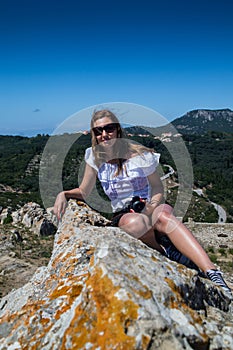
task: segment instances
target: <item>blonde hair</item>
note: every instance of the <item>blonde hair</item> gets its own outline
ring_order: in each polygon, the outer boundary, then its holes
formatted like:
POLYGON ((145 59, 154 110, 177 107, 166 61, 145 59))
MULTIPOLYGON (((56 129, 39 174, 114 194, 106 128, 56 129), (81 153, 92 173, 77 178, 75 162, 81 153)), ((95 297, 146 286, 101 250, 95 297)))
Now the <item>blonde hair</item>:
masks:
POLYGON ((134 143, 126 138, 122 127, 118 119, 115 114, 108 110, 103 109, 103 110, 94 111, 92 116, 91 123, 92 148, 95 158, 96 165, 99 166, 106 161, 106 154, 101 146, 98 142, 96 137, 92 129, 94 128, 94 123, 98 120, 106 117, 110 119, 112 123, 117 123, 117 138, 121 138, 121 148, 113 145, 114 155, 117 155, 114 159, 114 163, 118 164, 117 170, 115 176, 117 176, 123 171, 124 165, 124 161, 130 157, 130 154, 136 153, 142 155, 145 151, 154 152, 154 150, 146 147, 142 145, 134 143))

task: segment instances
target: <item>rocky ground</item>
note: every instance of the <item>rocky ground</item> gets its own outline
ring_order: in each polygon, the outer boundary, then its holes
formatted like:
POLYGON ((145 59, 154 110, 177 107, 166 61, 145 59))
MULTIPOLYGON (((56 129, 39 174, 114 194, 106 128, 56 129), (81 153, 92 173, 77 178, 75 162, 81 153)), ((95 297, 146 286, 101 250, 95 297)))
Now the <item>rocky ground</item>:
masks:
POLYGON ((224 272, 224 276, 228 284, 233 290, 233 223, 219 224, 199 223, 191 222, 186 224, 191 231, 207 252, 210 258, 216 265, 219 268, 224 272))
POLYGON ((13 289, 17 289, 26 283, 34 273, 38 267, 47 265, 52 253, 53 247, 54 235, 56 231, 56 227, 52 221, 52 215, 43 210, 38 204, 32 202, 27 204, 13 212, 10 208, 2 210, 0 216, 0 298, 13 289))
MULTIPOLYGON (((0 349, 41 349, 45 350, 66 348, 67 349, 116 349, 141 350, 156 349, 163 350, 172 349, 177 350, 186 349, 233 350, 233 331, 232 305, 221 289, 208 280, 198 277, 196 272, 173 262, 117 228, 109 227, 101 227, 101 217, 86 207, 71 200, 55 238, 53 253, 47 266, 39 268, 30 281, 21 288, 11 292, 0 300, 0 349)), ((230 235, 219 239, 231 239, 230 235)))
MULTIPOLYGON (((2 297, 12 290, 23 286, 32 276, 39 266, 46 266, 49 261, 53 249, 54 235, 41 235, 38 230, 38 207, 34 208, 31 204, 24 211, 24 225, 21 221, 4 224, 0 224, 0 297, 2 297), (37 227, 28 225, 29 212, 37 213, 34 217, 37 227), (27 221, 25 223, 25 217, 27 217, 27 221)), ((188 223, 189 227, 207 251, 212 260, 224 271, 224 277, 233 289, 233 236, 232 232, 233 224, 227 224, 223 225, 188 223)), ((87 220, 86 214, 81 216, 81 220, 87 220)), ((100 219, 97 215, 96 222, 92 224, 96 224, 100 219)))
POLYGON ((19 288, 27 282, 34 273, 38 267, 47 265, 52 252, 54 236, 43 237, 21 224, 6 224, 4 225, 0 225, 0 297, 1 297, 8 293, 10 290, 19 288), (18 233, 22 239, 18 238, 18 233))

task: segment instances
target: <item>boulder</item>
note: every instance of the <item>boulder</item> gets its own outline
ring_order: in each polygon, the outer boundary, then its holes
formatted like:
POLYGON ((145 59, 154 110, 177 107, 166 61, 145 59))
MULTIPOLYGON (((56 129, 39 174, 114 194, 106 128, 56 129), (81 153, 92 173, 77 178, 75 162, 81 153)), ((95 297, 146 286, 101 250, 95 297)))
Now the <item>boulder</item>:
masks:
POLYGON ((42 208, 41 208, 39 204, 33 202, 29 202, 19 209, 15 211, 11 214, 14 224, 22 223, 25 226, 31 229, 39 235, 44 236, 54 235, 57 229, 57 223, 51 211, 46 211, 42 208))
POLYGON ((62 221, 59 225, 55 238, 53 253, 48 266, 39 268, 29 282, 21 288, 13 291, 0 300, 0 349, 41 349, 45 350, 56 349, 128 349, 190 350, 195 349, 233 349, 233 320, 231 302, 223 295, 221 289, 208 280, 199 278, 196 272, 167 259, 141 242, 128 235, 118 228, 109 227, 104 217, 100 226, 93 226, 99 215, 83 204, 70 201, 62 221))

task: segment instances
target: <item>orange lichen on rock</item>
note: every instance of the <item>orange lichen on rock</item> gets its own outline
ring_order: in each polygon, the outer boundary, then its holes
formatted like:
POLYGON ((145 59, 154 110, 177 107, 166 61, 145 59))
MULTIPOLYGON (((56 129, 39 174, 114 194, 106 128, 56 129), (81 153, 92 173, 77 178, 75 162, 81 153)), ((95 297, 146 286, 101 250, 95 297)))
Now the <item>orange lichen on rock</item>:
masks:
POLYGON ((151 257, 152 261, 157 262, 158 261, 158 257, 157 259, 156 257, 152 255, 151 257))
POLYGON ((30 338, 26 339, 23 335, 18 337, 18 341, 22 349, 26 349, 35 350, 40 348, 42 340, 49 331, 56 321, 60 318, 62 314, 68 311, 71 307, 74 301, 81 293, 83 288, 79 281, 83 278, 84 280, 88 275, 83 275, 78 279, 76 276, 76 285, 74 279, 70 282, 67 278, 67 285, 63 285, 63 282, 58 284, 58 285, 48 296, 45 300, 36 300, 30 301, 18 312, 14 314, 8 315, 4 317, 4 321, 9 322, 13 325, 12 334, 16 332, 22 327, 27 328, 30 334, 30 338), (59 307, 54 309, 53 316, 51 313, 50 318, 43 316, 42 310, 46 310, 51 308, 51 303, 53 300, 57 303, 60 297, 62 298, 61 303, 59 307), (57 308, 57 312, 55 309, 57 308))
POLYGON ((56 243, 58 245, 62 244, 65 240, 67 240, 72 236, 75 234, 74 226, 73 228, 71 225, 67 224, 63 224, 63 228, 62 229, 59 233, 56 243))
MULTIPOLYGON (((140 350, 169 348, 180 349, 189 344, 191 348, 204 349, 217 347, 233 349, 232 332, 232 315, 228 300, 223 299, 219 289, 207 283, 205 287, 202 281, 190 270, 167 259, 160 254, 116 228, 112 229, 87 225, 87 218, 89 211, 83 210, 71 201, 55 238, 53 253, 48 266, 39 269, 28 284, 0 300, 0 350, 12 349, 31 350, 41 349, 46 350, 57 349, 62 350, 83 349, 114 350, 140 350), (79 214, 82 219, 83 230, 79 224, 79 214)), ((89 221, 95 222, 97 214, 93 212, 89 221)))
MULTIPOLYGON (((64 272, 62 273, 72 272, 74 272, 73 271, 80 260, 80 258, 76 257, 76 246, 73 246, 72 250, 68 252, 62 252, 58 254, 56 258, 55 257, 51 265, 54 269, 58 265, 59 265, 63 264, 63 268, 64 272), (64 266, 67 266, 67 268, 64 268, 64 266)), ((96 248, 90 247, 89 249, 85 251, 85 255, 90 259, 94 253, 95 249, 96 248)))
POLYGON ((49 296, 49 297, 51 300, 56 299, 62 296, 70 296, 68 297, 72 300, 75 296, 76 298, 80 293, 82 289, 82 288, 80 285, 76 284, 77 285, 73 284, 75 285, 67 285, 59 286, 53 291, 52 292, 49 296))
POLYGON ((75 314, 69 328, 66 331, 63 340, 62 349, 67 349, 66 343, 67 341, 72 344, 72 348, 85 348, 85 344, 92 344, 94 348, 107 349, 135 349, 136 342, 135 337, 127 335, 127 327, 138 318, 138 305, 131 300, 122 300, 115 294, 119 291, 120 287, 116 287, 108 276, 103 274, 102 269, 97 268, 87 281, 86 286, 87 288, 85 297, 82 303, 76 307, 75 314))
MULTIPOLYGON (((13 325, 10 335, 14 338, 14 334, 18 334, 18 342, 20 345, 20 349, 25 350, 30 348, 30 350, 38 349, 41 342, 41 340, 44 336, 50 330, 52 326, 51 319, 47 318, 48 317, 43 317, 41 310, 45 307, 45 300, 39 300, 37 301, 29 301, 20 311, 10 315, 4 317, 4 320, 8 322, 13 325), (20 334, 23 328, 30 330, 30 339, 24 337, 26 336, 20 334), (30 341, 30 346, 28 345, 30 341)), ((8 344, 11 345, 11 342, 8 344)))
POLYGON ((136 294, 137 294, 143 298, 144 299, 148 299, 152 298, 152 294, 153 294, 151 290, 144 284, 141 281, 137 276, 133 275, 130 275, 129 274, 125 275, 129 280, 133 280, 137 284, 137 288, 133 288, 133 292, 136 294))
POLYGON ((180 309, 182 308, 185 312, 186 316, 188 313, 193 321, 193 322, 190 323, 197 323, 202 324, 203 321, 202 318, 199 313, 194 310, 187 305, 181 295, 179 287, 176 285, 175 285, 174 281, 169 278, 166 278, 165 276, 165 280, 169 285, 174 294, 172 294, 174 295, 170 298, 168 307, 171 309, 180 309))
POLYGON ((54 317, 57 321, 61 316, 64 313, 71 308, 72 304, 77 297, 81 294, 83 288, 82 285, 78 284, 73 284, 75 285, 69 286, 69 288, 66 286, 65 286, 52 295, 51 294, 51 298, 53 298, 57 299, 59 296, 64 298, 64 299, 60 307, 54 316, 54 317))

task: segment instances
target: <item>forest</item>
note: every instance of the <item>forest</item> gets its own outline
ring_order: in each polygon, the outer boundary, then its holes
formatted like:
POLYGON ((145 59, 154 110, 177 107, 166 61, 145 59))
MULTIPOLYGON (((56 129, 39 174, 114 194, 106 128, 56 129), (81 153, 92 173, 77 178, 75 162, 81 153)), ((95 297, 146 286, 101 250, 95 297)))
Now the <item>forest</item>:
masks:
MULTIPOLYGON (((29 201, 34 201, 43 205, 40 195, 39 180, 39 172, 41 157, 48 140, 52 138, 64 138, 68 140, 71 138, 71 146, 65 158, 62 173, 62 184, 64 189, 67 189, 78 186, 78 180, 79 168, 83 160, 85 149, 91 145, 90 135, 78 135, 76 136, 67 134, 58 136, 40 135, 31 138, 18 136, 0 136, 0 206, 3 208, 9 206, 13 208, 20 206, 29 201)), ((215 202, 224 207, 227 212, 227 221, 233 223, 233 134, 220 132, 209 132, 204 135, 182 135, 183 140, 191 157, 194 176, 194 186, 202 189, 206 195, 206 198, 201 198, 194 194, 185 218, 191 217, 196 221, 216 222, 217 218, 216 213, 209 201, 215 202)), ((156 152, 161 153, 161 164, 169 164, 176 170, 174 162, 170 153, 164 142, 151 136, 135 136, 128 136, 134 141, 156 150, 156 152)), ((177 187, 174 186, 169 192, 167 199, 172 204, 175 200, 177 193, 177 187)), ((177 139, 172 138, 171 143, 172 147, 176 147, 177 139)), ((99 185, 96 185, 101 196, 104 196, 99 185)), ((177 176, 175 173, 173 181, 177 181, 177 176)))

